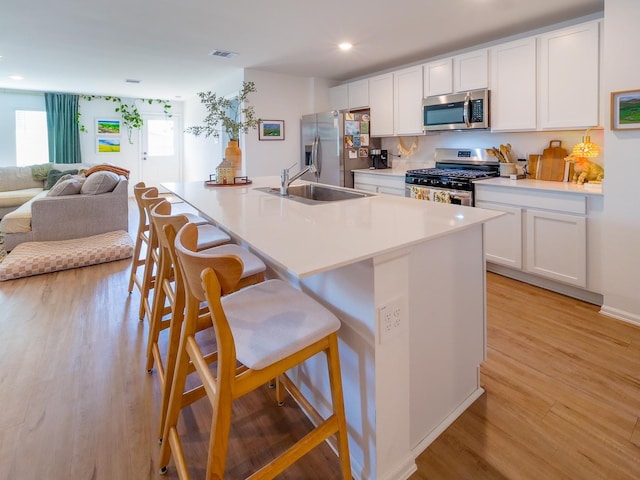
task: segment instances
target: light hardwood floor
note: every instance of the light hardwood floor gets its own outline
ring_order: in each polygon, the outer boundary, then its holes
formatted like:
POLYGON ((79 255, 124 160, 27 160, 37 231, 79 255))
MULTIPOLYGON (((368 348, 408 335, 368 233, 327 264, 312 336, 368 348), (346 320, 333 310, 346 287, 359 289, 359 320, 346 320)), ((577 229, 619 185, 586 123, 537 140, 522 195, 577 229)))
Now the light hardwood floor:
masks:
MULTIPOLYGON (((482 367, 482 384, 488 392, 478 400, 418 458, 418 471, 410 479, 640 479, 640 329, 597 314, 597 307, 489 273, 488 280, 488 359, 482 367)), ((159 395, 157 378, 144 372, 144 356, 148 324, 137 320, 138 294, 127 295, 129 260, 0 283, 0 480, 133 479, 177 478, 173 467, 164 478, 158 475, 156 429, 159 395)), ((227 478, 241 478, 308 431, 308 421, 290 400, 283 409, 275 405, 274 392, 265 387, 235 404, 227 478)), ((194 478, 203 478, 211 410, 203 400, 184 411, 181 422, 189 464, 194 478)), ((338 479, 338 461, 325 444, 280 477, 284 479, 338 479)), ((132 209, 131 225, 138 221, 132 209)))

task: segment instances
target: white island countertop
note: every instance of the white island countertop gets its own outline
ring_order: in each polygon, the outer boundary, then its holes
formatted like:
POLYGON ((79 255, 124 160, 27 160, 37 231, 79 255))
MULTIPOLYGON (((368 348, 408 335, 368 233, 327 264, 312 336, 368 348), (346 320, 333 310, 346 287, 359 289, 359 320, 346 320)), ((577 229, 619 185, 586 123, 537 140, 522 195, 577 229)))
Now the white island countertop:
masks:
POLYGON ((365 198, 309 205, 256 190, 260 187, 278 187, 279 176, 254 178, 251 185, 215 187, 208 186, 203 182, 166 183, 162 185, 193 206, 236 238, 245 242, 258 252, 299 279, 414 245, 470 227, 501 215, 501 213, 482 209, 418 201, 408 198, 385 195, 376 195, 365 198))

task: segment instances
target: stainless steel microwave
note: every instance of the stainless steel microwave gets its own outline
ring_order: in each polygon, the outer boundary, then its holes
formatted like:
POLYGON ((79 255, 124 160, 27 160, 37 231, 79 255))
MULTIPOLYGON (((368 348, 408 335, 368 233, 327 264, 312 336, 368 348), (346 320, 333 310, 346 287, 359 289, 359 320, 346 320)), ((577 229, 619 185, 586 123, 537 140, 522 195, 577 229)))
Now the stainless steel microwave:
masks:
POLYGON ((423 100, 423 131, 430 131, 466 130, 473 129, 490 129, 490 91, 486 89, 468 92, 428 97, 423 100))

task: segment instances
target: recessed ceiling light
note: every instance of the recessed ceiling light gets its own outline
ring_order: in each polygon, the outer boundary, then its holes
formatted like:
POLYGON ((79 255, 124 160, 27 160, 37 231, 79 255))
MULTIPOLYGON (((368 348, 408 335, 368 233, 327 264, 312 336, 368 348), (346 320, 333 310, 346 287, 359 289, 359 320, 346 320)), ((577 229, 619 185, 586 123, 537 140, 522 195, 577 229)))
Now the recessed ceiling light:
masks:
POLYGON ((346 51, 350 50, 353 46, 351 43, 347 42, 343 42, 338 45, 341 50, 346 51))
POLYGON ((19 75, 10 75, 9 78, 16 81, 19 81, 24 79, 24 77, 19 75))

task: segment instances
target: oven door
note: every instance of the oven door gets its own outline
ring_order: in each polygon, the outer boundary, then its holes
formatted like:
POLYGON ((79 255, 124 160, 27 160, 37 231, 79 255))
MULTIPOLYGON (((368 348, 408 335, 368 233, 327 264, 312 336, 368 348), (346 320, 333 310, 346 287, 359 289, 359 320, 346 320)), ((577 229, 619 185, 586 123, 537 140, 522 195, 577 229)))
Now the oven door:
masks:
POLYGON ((406 184, 405 196, 420 200, 427 200, 442 203, 456 204, 466 206, 473 206, 473 195, 472 191, 456 190, 437 187, 430 187, 406 184))

